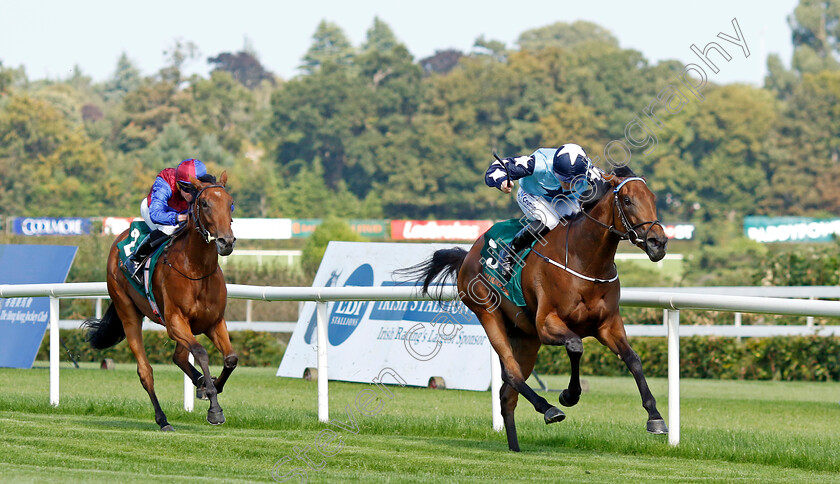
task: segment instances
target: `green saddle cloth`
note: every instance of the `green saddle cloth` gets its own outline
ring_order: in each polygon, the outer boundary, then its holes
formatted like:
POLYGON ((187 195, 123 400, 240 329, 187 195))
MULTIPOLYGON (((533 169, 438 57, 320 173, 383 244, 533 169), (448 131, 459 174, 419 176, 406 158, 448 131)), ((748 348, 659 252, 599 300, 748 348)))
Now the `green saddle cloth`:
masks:
POLYGON ((501 276, 501 268, 498 261, 500 252, 505 245, 509 244, 514 237, 524 226, 520 219, 512 219, 494 224, 484 235, 484 245, 480 251, 483 273, 494 288, 519 307, 526 307, 521 285, 521 276, 525 258, 532 249, 528 248, 514 256, 511 277, 506 282, 501 276))
POLYGON ((135 221, 130 224, 128 237, 117 244, 120 262, 120 267, 132 286, 136 290, 149 300, 154 312, 159 315, 158 307, 154 299, 151 285, 152 277, 156 267, 157 262, 168 244, 163 243, 143 262, 144 281, 144 285, 140 285, 131 277, 126 268, 125 262, 130 255, 142 241, 151 231, 146 223, 142 221, 135 221))

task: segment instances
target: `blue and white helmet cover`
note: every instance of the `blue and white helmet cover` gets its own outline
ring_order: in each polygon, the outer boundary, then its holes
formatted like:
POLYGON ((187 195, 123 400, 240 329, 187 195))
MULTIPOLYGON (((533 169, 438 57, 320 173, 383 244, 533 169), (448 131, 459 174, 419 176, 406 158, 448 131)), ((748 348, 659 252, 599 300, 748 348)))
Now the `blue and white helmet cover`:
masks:
POLYGON ((563 144, 555 153, 553 161, 553 169, 559 180, 566 182, 570 182, 578 177, 585 176, 590 165, 590 161, 584 149, 579 144, 563 144))

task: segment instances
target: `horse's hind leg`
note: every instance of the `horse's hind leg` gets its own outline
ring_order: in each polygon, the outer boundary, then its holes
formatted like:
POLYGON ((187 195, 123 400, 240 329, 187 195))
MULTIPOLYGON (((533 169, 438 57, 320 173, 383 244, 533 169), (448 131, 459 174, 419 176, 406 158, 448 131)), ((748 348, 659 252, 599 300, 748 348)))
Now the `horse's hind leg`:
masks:
POLYGON ((169 424, 156 396, 154 386, 153 371, 146 354, 142 339, 142 318, 139 312, 131 305, 131 309, 121 310, 125 306, 117 303, 116 308, 124 327, 126 339, 137 362, 137 373, 144 388, 147 392, 155 409, 155 420, 162 431, 173 431, 173 427, 169 424))
POLYGON ((600 342, 609 348, 623 360, 634 377, 642 399, 643 406, 648 413, 647 431, 654 434, 666 434, 668 430, 663 418, 656 407, 656 402, 649 388, 644 375, 640 358, 630 346, 627 340, 622 321, 619 317, 600 331, 597 337, 600 342))
POLYGON ((563 420, 565 416, 562 411, 548 403, 545 399, 534 392, 525 382, 525 378, 520 363, 514 354, 505 326, 503 316, 498 312, 488 312, 484 311, 479 318, 491 344, 500 358, 503 368, 502 374, 504 382, 508 384, 530 402, 538 412, 542 413, 547 424, 563 420))
POLYGON ((211 340, 215 346, 224 357, 224 367, 220 375, 214 382, 218 393, 222 393, 225 382, 237 365, 238 361, 238 356, 233 350, 230 339, 225 320, 221 318, 220 322, 208 330, 206 334, 211 340))
MULTIPOLYGON (((521 370, 525 379, 529 377, 533 369, 536 359, 540 343, 539 339, 522 334, 515 334, 519 331, 514 329, 514 332, 508 335, 511 343, 511 349, 517 361, 519 361, 521 370)), ((509 448, 512 451, 519 452, 519 447, 515 424, 514 414, 518 399, 519 394, 510 383, 504 382, 500 391, 501 411, 505 427, 509 448)))
POLYGON ((217 391, 210 375, 209 364, 209 357, 207 351, 196 339, 192 333, 189 325, 185 318, 177 313, 166 316, 166 325, 169 336, 179 345, 186 347, 193 354, 201 369, 204 375, 204 381, 205 395, 210 399, 210 406, 207 416, 207 421, 214 425, 219 425, 225 423, 225 418, 222 409, 218 403, 217 396, 217 391))

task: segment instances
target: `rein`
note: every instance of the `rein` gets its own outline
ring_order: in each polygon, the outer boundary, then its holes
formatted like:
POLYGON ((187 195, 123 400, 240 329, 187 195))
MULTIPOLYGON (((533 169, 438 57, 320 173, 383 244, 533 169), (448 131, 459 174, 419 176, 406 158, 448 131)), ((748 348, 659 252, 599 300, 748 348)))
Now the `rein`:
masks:
POLYGON ((645 240, 648 234, 653 227, 657 225, 663 226, 658 219, 656 220, 641 222, 635 225, 631 225, 625 213, 619 200, 619 190, 626 184, 631 181, 640 181, 646 185, 645 179, 639 177, 628 177, 613 189, 614 199, 614 204, 617 208, 621 222, 626 231, 622 232, 616 228, 615 224, 608 225, 596 219, 585 211, 582 211, 586 217, 619 237, 620 240, 628 240, 637 246, 639 240, 645 240), (650 226, 643 232, 641 238, 636 229, 646 225, 650 226))
MULTIPOLYGON (((617 229, 614 224, 608 226, 604 223, 596 219, 583 210, 584 215, 594 222, 606 229, 610 232, 618 236, 620 240, 629 240, 634 244, 638 245, 639 235, 635 230, 639 227, 650 224, 650 225, 643 233, 642 240, 646 239, 648 232, 656 225, 662 225, 659 220, 642 222, 631 226, 618 199, 620 189, 627 183, 631 181, 640 181, 646 184, 645 180, 640 177, 629 177, 616 186, 613 191, 614 195, 614 204, 618 209, 620 220, 626 230, 622 232, 617 229)), ((615 275, 608 279, 596 278, 579 273, 568 267, 568 254, 569 234, 571 231, 571 225, 566 233, 565 261, 565 265, 553 260, 532 248, 532 251, 546 262, 562 269, 577 277, 590 282, 599 283, 610 283, 616 281, 619 276, 615 264, 613 264, 615 275)))
POLYGON ((200 213, 200 206, 198 202, 201 195, 208 189, 215 188, 226 189, 221 185, 214 184, 203 187, 195 197, 191 209, 191 215, 195 224, 195 228, 202 236, 202 237, 208 245, 215 239, 204 226, 201 220, 200 213))

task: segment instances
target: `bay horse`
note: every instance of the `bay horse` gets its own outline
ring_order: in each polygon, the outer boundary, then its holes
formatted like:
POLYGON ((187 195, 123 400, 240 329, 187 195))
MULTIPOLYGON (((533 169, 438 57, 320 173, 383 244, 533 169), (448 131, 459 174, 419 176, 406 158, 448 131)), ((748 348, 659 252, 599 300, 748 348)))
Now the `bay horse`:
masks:
POLYGON ((657 262, 665 256, 667 238, 657 216, 655 198, 643 179, 624 166, 600 179, 601 194, 583 205, 582 214, 550 231, 524 259, 521 281, 527 308, 521 308, 501 296, 490 284, 482 269, 480 252, 485 242, 483 234, 468 252, 460 248, 438 250, 426 261, 405 271, 423 281, 423 292, 429 295, 429 285, 437 279, 443 281, 454 276, 463 302, 477 316, 501 362, 503 381, 499 397, 509 450, 520 451, 513 414, 521 393, 544 417, 546 424, 562 421, 566 415, 525 384, 534 367, 541 344, 565 346, 571 365, 571 376, 568 387, 560 393, 559 404, 569 407, 575 405, 580 397, 579 363, 583 352, 582 337, 594 337, 622 359, 635 379, 644 407, 648 414, 647 432, 664 435, 668 431, 644 376, 640 359, 628 343, 619 307, 620 285, 614 262, 619 241, 628 240, 646 253, 651 261, 657 262))
POLYGON ((87 338, 94 349, 106 349, 126 338, 137 363, 137 372, 142 385, 148 394, 155 409, 155 420, 162 431, 173 431, 155 395, 153 373, 142 342, 142 320, 144 315, 154 322, 165 326, 169 337, 177 343, 172 361, 183 370, 197 388, 203 388, 210 402, 206 421, 214 425, 222 424, 226 420, 217 398, 238 361, 237 354, 233 351, 224 316, 227 298, 227 292, 223 274, 218 263, 218 255, 227 256, 232 252, 236 240, 231 229, 233 200, 225 188, 228 175, 223 171, 218 182, 210 175, 208 183, 191 177, 195 195, 190 205, 188 221, 170 240, 153 273, 151 287, 162 318, 154 313, 148 300, 134 289, 120 266, 117 244, 128 236, 128 229, 119 235, 111 247, 107 264, 107 288, 112 301, 102 319, 89 319, 83 324, 89 328, 87 338), (224 367, 218 378, 211 377, 207 352, 194 336, 199 334, 206 334, 224 357, 224 367), (199 364, 201 373, 188 362, 190 352, 199 364))

